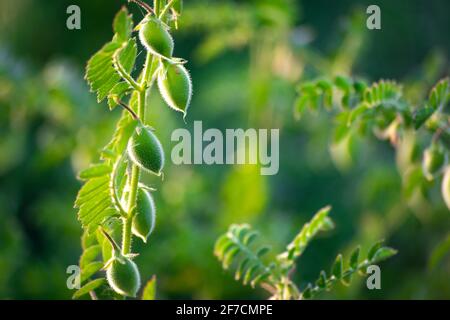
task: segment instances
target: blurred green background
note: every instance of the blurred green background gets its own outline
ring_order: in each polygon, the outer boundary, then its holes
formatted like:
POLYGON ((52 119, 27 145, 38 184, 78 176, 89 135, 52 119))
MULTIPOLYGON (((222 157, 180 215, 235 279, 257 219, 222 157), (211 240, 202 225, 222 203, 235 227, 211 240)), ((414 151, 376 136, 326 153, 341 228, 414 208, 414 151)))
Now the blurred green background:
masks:
MULTIPOLYGON (((313 242, 301 260, 295 277, 300 285, 315 279, 321 268, 328 268, 336 254, 360 242, 365 249, 374 241, 385 237, 387 244, 399 250, 399 254, 382 265, 382 290, 367 290, 363 280, 355 281, 350 288, 340 287, 322 298, 355 299, 411 299, 450 298, 450 260, 448 256, 433 264, 430 260, 438 246, 449 239, 450 215, 439 195, 439 185, 434 187, 427 198, 412 202, 405 200, 397 167, 401 162, 390 145, 375 139, 364 140, 350 158, 343 159, 328 148, 332 125, 328 116, 315 113, 298 121, 292 116, 297 81, 325 75, 350 74, 373 80, 392 78, 405 83, 405 90, 413 101, 420 101, 438 78, 449 74, 450 42, 448 37, 450 4, 447 0, 375 1, 296 1, 292 0, 202 1, 187 0, 176 36, 175 55, 187 58, 194 85, 194 96, 186 125, 179 115, 169 110, 155 93, 148 120, 160 133, 167 156, 174 144, 170 140, 171 131, 179 127, 192 128, 193 120, 203 120, 203 128, 280 128, 280 172, 274 176, 260 176, 258 168, 247 166, 175 166, 168 162, 163 183, 148 176, 148 183, 156 187, 157 227, 148 246, 135 240, 136 251, 142 254, 136 259, 144 279, 158 275, 158 298, 214 299, 219 298, 267 298, 262 290, 252 290, 234 281, 232 273, 223 271, 213 255, 214 240, 232 223, 245 222, 253 224, 276 251, 282 249, 316 210, 328 204, 333 206, 332 217, 337 223, 336 230, 313 242), (370 31, 365 28, 365 10, 369 4, 378 4, 382 11, 382 30, 370 31)), ((0 299, 67 299, 73 293, 66 288, 67 266, 79 263, 81 228, 72 204, 81 183, 76 179, 76 172, 98 159, 98 150, 108 142, 120 111, 109 112, 106 105, 98 105, 83 79, 85 63, 112 35, 111 25, 114 15, 125 2, 117 0, 1 0, 0 8, 0 299), (66 9, 72 3, 81 7, 82 30, 66 29, 66 9)), ((144 15, 135 5, 129 5, 136 21, 144 15)))

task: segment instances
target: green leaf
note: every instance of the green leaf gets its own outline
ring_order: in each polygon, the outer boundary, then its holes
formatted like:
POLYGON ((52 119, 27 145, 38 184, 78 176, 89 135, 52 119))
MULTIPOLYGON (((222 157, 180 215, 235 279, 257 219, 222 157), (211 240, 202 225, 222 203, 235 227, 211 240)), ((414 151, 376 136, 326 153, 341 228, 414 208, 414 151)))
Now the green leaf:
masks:
POLYGON ((358 247, 354 249, 350 257, 350 260, 349 265, 351 269, 355 270, 358 268, 359 258, 360 250, 360 246, 358 246, 358 247))
POLYGON ((104 263, 100 261, 95 261, 97 262, 92 262, 84 266, 81 270, 81 283, 83 283, 86 281, 102 269, 104 265, 104 263))
POLYGON ((292 265, 295 259, 301 256, 311 240, 321 231, 328 231, 334 227, 332 220, 328 217, 331 207, 327 206, 316 213, 309 223, 307 223, 303 226, 301 230, 294 239, 287 247, 286 251, 278 256, 278 260, 287 265, 287 266, 292 265))
POLYGON ((381 248, 384 241, 385 240, 380 240, 371 247, 368 252, 367 259, 370 261, 372 261, 374 256, 375 256, 376 252, 381 248))
POLYGON ((311 284, 308 284, 308 285, 304 291, 303 290, 302 297, 304 299, 310 299, 312 296, 312 288, 311 284))
POLYGON ((90 179, 83 185, 78 194, 75 203, 75 207, 78 208, 78 218, 82 224, 82 226, 90 231, 92 231, 109 218, 120 215, 114 205, 110 188, 110 176, 108 175, 103 176, 90 179))
POLYGON ((126 82, 119 82, 113 87, 108 96, 108 104, 110 108, 110 110, 114 109, 118 104, 117 101, 122 99, 124 96, 132 91, 132 87, 126 82))
POLYGON ((231 225, 226 233, 218 238, 214 247, 214 254, 222 264, 224 269, 228 269, 231 265, 236 266, 235 277, 236 280, 243 279, 244 285, 249 283, 253 286, 262 281, 266 281, 272 274, 272 269, 265 265, 260 257, 268 252, 269 247, 265 246, 252 245, 257 236, 257 232, 253 231, 251 227, 247 224, 240 225, 231 225))
MULTIPOLYGON (((117 157, 121 156, 124 152, 127 146, 128 142, 130 138, 134 132, 138 122, 131 117, 128 112, 124 110, 122 113, 121 117, 116 125, 116 130, 111 140, 105 148, 104 147, 103 156, 104 156, 106 152, 112 153, 113 157, 117 157)), ((134 94, 130 102, 130 107, 134 109, 135 105, 134 94)))
POLYGON ((389 247, 380 247, 375 253, 371 259, 368 259, 372 262, 371 263, 375 264, 385 260, 397 254, 397 250, 394 249, 389 247))
POLYGON ((420 129, 427 120, 432 116, 435 111, 435 109, 427 106, 424 106, 426 107, 416 110, 413 116, 413 118, 414 126, 416 130, 420 129))
POLYGON ((112 172, 112 168, 111 166, 107 164, 102 163, 100 164, 94 164, 90 166, 90 167, 86 169, 81 171, 79 174, 79 179, 86 180, 93 178, 100 177, 108 174, 112 172))
POLYGON ((332 274, 336 279, 340 279, 342 278, 343 270, 343 262, 342 255, 340 254, 337 256, 332 268, 332 274))
POLYGON ((445 105, 446 105, 450 98, 450 91, 449 80, 450 79, 446 78, 437 83, 432 89, 430 93, 429 100, 429 106, 435 110, 442 110, 445 105))
POLYGON ((131 16, 128 15, 126 9, 122 9, 118 14, 114 22, 114 29, 116 33, 112 41, 103 46, 88 62, 85 77, 89 84, 92 92, 96 92, 98 102, 103 101, 119 81, 121 78, 113 66, 113 58, 116 53, 120 54, 118 60, 125 70, 130 73, 134 65, 136 54, 136 43, 134 39, 130 40, 132 25, 131 16))
POLYGON ((85 77, 89 84, 92 92, 97 92, 97 100, 99 103, 104 100, 112 89, 120 79, 120 77, 113 66, 113 56, 117 50, 122 46, 115 42, 110 42, 103 46, 88 62, 86 70, 86 75, 85 77))
POLYGON ((89 264, 95 260, 100 255, 101 251, 101 246, 99 245, 95 245, 90 247, 84 251, 80 258, 80 267, 82 270, 89 264))
POLYGON ((317 279, 316 284, 319 288, 323 289, 326 289, 327 276, 325 271, 323 269, 320 273, 318 280, 317 279))
POLYGON ((105 284, 106 284, 106 280, 105 278, 101 278, 92 281, 88 283, 78 290, 73 294, 72 299, 78 299, 83 296, 105 284))
POLYGON ((449 233, 444 240, 437 245, 433 250, 430 257, 428 265, 429 270, 433 270, 443 261, 446 256, 450 254, 450 233, 449 233))
POLYGON ((82 243, 82 249, 85 250, 90 247, 95 245, 98 244, 97 239, 95 233, 90 233, 85 230, 83 233, 81 241, 82 243))
POLYGON ((148 281, 143 291, 142 298, 142 300, 155 300, 156 296, 156 289, 157 281, 156 276, 153 276, 151 280, 148 281))
POLYGON ((131 36, 133 29, 133 24, 132 15, 129 14, 127 9, 126 7, 122 7, 120 11, 117 14, 114 19, 113 26, 115 33, 119 42, 124 42, 128 40, 131 36))

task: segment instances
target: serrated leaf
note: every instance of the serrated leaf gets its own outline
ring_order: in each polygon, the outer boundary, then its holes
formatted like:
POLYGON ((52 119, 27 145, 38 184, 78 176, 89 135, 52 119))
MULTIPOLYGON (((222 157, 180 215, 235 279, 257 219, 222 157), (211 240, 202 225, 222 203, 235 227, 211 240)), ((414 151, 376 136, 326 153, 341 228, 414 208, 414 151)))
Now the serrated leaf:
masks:
POLYGON ((132 15, 130 15, 126 7, 122 7, 122 8, 116 15, 114 19, 113 26, 114 31, 118 39, 118 41, 123 42, 127 41, 131 36, 133 29, 133 24, 132 15))
POLYGON ((92 281, 88 283, 78 290, 73 294, 72 299, 78 299, 83 296, 105 284, 106 284, 106 280, 105 278, 101 278, 92 281))
POLYGON ((156 296, 156 289, 157 281, 156 276, 153 276, 151 280, 148 281, 143 291, 142 298, 142 300, 155 300, 156 296))
POLYGON ((127 13, 126 9, 122 9, 115 18, 114 27, 116 33, 112 41, 103 46, 98 52, 94 54, 87 64, 85 77, 89 84, 92 92, 97 92, 97 99, 99 103, 105 99, 121 78, 113 66, 113 57, 117 52, 119 55, 119 62, 129 74, 132 70, 136 56, 136 43, 134 39, 129 40, 131 33, 132 23, 131 18, 127 13))
POLYGON ((86 169, 81 171, 79 174, 79 179, 86 180, 107 175, 112 172, 112 168, 110 165, 102 163, 103 164, 94 164, 90 166, 90 167, 86 169))
POLYGON ((120 79, 120 77, 113 66, 113 56, 117 50, 122 46, 118 43, 114 42, 110 42, 105 45, 95 54, 92 57, 88 62, 86 70, 86 79, 90 85, 91 91, 97 93, 97 100, 99 103, 104 100, 112 89, 120 79))
POLYGON ((109 175, 95 178, 89 180, 83 185, 78 194, 75 203, 75 207, 78 208, 78 218, 82 224, 83 228, 93 231, 101 224, 111 218, 119 215, 119 214, 113 203, 110 187, 110 179, 109 175))

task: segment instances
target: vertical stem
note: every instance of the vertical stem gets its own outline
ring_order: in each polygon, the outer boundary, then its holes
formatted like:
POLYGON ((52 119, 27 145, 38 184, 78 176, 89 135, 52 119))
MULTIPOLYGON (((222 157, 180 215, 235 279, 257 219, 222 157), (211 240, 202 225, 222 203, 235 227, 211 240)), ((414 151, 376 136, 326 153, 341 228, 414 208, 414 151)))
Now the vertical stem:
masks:
POLYGON ((154 0, 154 9, 156 16, 159 16, 160 8, 160 0, 154 0))
MULTIPOLYGON (((124 220, 123 227, 122 250, 122 254, 126 254, 130 253, 131 249, 132 229, 132 222, 134 215, 134 208, 136 204, 136 201, 138 189, 138 185, 140 176, 140 169, 137 165, 132 165, 132 168, 130 184, 130 190, 128 202, 128 216, 124 220)), ((147 54, 146 60, 140 84, 141 88, 138 93, 138 111, 137 109, 138 116, 143 123, 145 123, 146 100, 147 96, 147 90, 146 86, 153 59, 151 54, 147 54)))

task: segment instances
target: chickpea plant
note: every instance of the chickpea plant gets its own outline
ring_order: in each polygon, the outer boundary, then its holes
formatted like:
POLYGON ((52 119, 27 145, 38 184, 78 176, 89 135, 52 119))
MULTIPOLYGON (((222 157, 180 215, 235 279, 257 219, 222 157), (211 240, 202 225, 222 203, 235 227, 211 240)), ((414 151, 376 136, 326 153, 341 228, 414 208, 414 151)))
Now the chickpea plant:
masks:
POLYGON ((317 212, 309 222, 305 224, 284 251, 271 259, 266 257, 271 250, 269 246, 258 243, 258 232, 254 231, 249 224, 231 225, 228 231, 217 239, 214 250, 214 254, 222 263, 223 269, 235 268, 235 280, 242 280, 244 286, 248 284, 253 287, 260 286, 270 294, 270 299, 277 300, 288 300, 311 299, 315 297, 321 292, 330 290, 339 282, 345 285, 349 285, 354 274, 365 275, 367 267, 378 263, 389 258, 398 252, 394 249, 384 246, 382 241, 376 243, 369 249, 366 257, 361 260, 361 247, 356 247, 348 259, 348 263, 344 263, 344 259, 341 253, 337 256, 329 272, 322 270, 314 283, 308 283, 302 291, 293 281, 292 276, 296 268, 296 261, 303 253, 315 236, 322 232, 328 231, 334 228, 334 223, 329 216, 332 207, 328 206, 317 212))
MULTIPOLYGON (((145 116, 148 105, 148 97, 155 81, 163 99, 169 107, 186 115, 192 94, 191 80, 188 72, 184 66, 185 60, 173 57, 174 42, 170 32, 171 27, 177 27, 177 20, 182 10, 182 0, 155 0, 152 7, 141 0, 132 0, 146 10, 147 15, 135 26, 131 16, 125 7, 120 10, 113 22, 114 38, 102 47, 88 62, 86 70, 86 78, 99 103, 106 99, 111 111, 118 106, 124 108, 111 142, 102 150, 99 162, 80 172, 78 177, 85 182, 76 199, 75 206, 78 210, 78 217, 84 230, 82 241, 83 252, 80 259, 81 279, 81 287, 72 297, 79 298, 89 294, 92 299, 136 297, 141 287, 141 277, 137 264, 132 260, 138 255, 132 251, 132 241, 134 236, 146 243, 155 226, 156 208, 152 193, 156 191, 141 183, 140 179, 143 172, 159 177, 163 175, 164 161, 163 148, 154 129, 148 125, 145 116), (140 69, 136 64, 138 45, 142 46, 146 54, 145 64, 140 69), (134 76, 136 68, 140 72, 138 76, 134 76), (138 36, 134 36, 134 32, 138 32, 138 36)), ((155 279, 153 278, 143 291, 143 299, 153 299, 155 290, 155 279)))
POLYGON ((296 114, 300 117, 306 110, 318 110, 322 108, 334 114, 336 124, 332 144, 337 145, 342 144, 348 148, 355 136, 367 136, 373 134, 378 138, 384 140, 389 140, 396 149, 399 157, 403 151, 404 164, 401 172, 404 184, 405 194, 408 198, 417 192, 425 196, 435 183, 440 183, 442 198, 450 211, 450 168, 448 161, 450 150, 450 84, 448 78, 440 80, 431 90, 427 99, 414 104, 406 98, 401 85, 393 81, 382 80, 369 85, 364 81, 343 76, 339 76, 333 79, 320 79, 307 82, 303 82, 298 85, 298 97, 295 108, 296 114))

